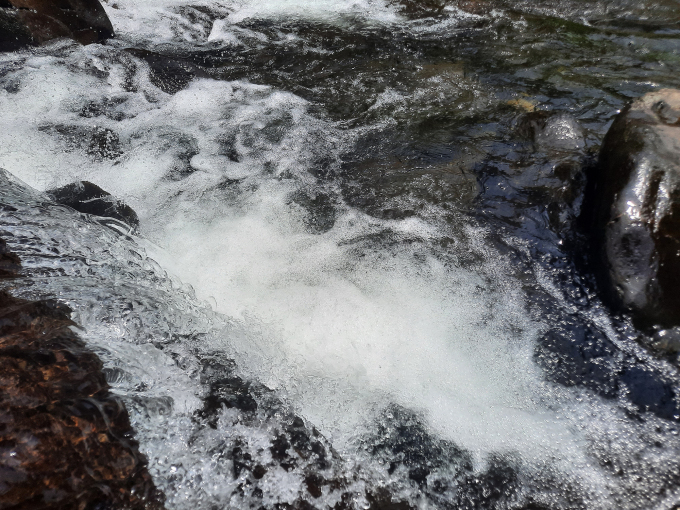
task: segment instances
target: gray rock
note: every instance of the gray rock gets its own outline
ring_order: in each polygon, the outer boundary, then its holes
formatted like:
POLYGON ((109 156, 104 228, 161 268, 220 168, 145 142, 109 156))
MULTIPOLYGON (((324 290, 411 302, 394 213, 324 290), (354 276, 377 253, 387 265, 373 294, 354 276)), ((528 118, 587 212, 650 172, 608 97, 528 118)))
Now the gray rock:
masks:
POLYGON ((590 200, 594 203, 593 218, 586 218, 591 223, 603 268, 602 275, 605 288, 615 302, 633 314, 641 325, 659 324, 667 328, 680 324, 680 121, 680 90, 665 89, 647 94, 635 101, 618 115, 606 136, 601 150, 599 166, 591 177, 590 200))

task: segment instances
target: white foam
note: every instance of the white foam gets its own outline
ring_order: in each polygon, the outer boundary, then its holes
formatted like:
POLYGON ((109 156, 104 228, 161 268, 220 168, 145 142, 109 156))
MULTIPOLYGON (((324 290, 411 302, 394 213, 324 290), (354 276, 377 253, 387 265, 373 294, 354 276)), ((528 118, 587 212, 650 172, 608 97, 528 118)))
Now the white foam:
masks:
MULTIPOLYGON (((37 59, 22 91, 5 99, 0 163, 34 186, 45 187, 79 179, 92 180, 128 202, 140 213, 143 231, 167 250, 154 256, 195 288, 200 298, 214 297, 219 311, 244 320, 255 318, 266 326, 263 344, 269 364, 256 375, 271 385, 284 388, 304 407, 308 401, 321 427, 338 436, 349 436, 352 429, 338 430, 338 408, 353 400, 348 426, 365 417, 377 395, 428 411, 444 433, 478 452, 532 448, 545 449, 555 442, 527 392, 537 378, 525 349, 536 328, 522 313, 522 298, 499 281, 499 288, 489 288, 480 276, 465 270, 445 267, 433 259, 416 264, 410 249, 387 258, 375 255, 358 260, 351 248, 340 249, 339 244, 385 228, 355 212, 347 212, 331 232, 320 236, 307 233, 297 211, 288 204, 287 195, 297 184, 262 178, 265 159, 276 161, 279 176, 291 172, 304 179, 307 151, 304 141, 315 129, 325 129, 324 137, 338 136, 304 114, 305 103, 290 95, 246 84, 197 81, 186 90, 148 105, 134 118, 115 123, 97 119, 94 124, 112 125, 131 146, 130 154, 117 162, 93 163, 80 152, 62 153, 55 138, 35 131, 36 125, 48 122, 89 124, 72 113, 76 105, 96 96, 126 94, 112 79, 105 90, 96 78, 72 72, 52 59, 37 59), (200 152, 189 163, 199 171, 180 182, 168 182, 163 178, 175 162, 171 149, 163 153, 157 138, 165 131, 174 142, 180 135, 194 137, 200 152), (223 177, 242 179, 257 177, 258 190, 233 207, 204 196, 223 177), (251 147, 241 147, 248 158, 238 164, 216 154, 215 140, 229 129, 245 133, 244 140, 259 136, 251 147), (291 119, 284 141, 275 146, 258 133, 266 129, 269 117, 291 119), (511 323, 525 330, 519 338, 508 336, 511 323), (531 446, 525 443, 526 430, 534 430, 531 446), (325 380, 325 393, 317 390, 317 380, 325 380), (19 140, 16 126, 24 126, 19 140), (183 198, 170 198, 181 191, 183 198)), ((407 221, 389 226, 409 235, 431 236, 431 227, 407 221)))

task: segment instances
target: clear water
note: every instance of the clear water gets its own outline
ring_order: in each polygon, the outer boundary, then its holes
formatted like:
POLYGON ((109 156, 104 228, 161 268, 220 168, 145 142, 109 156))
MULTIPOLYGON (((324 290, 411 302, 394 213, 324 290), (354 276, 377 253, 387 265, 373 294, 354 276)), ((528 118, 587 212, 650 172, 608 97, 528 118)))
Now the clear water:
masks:
POLYGON ((376 1, 147 1, 112 0, 104 4, 118 35, 105 45, 79 46, 60 41, 36 50, 0 55, 0 166, 10 172, 3 177, 1 233, 22 258, 32 283, 19 292, 63 298, 73 309, 82 334, 104 359, 113 388, 126 399, 155 483, 166 492, 168 508, 259 508, 305 501, 318 508, 339 508, 340 492, 352 493, 351 507, 368 508, 378 488, 418 508, 675 508, 680 501, 677 362, 650 354, 637 343, 645 336, 602 305, 577 249, 579 237, 572 234, 582 195, 581 167, 594 155, 610 120, 627 99, 661 86, 678 86, 680 8, 673 2, 642 6, 623 2, 497 3, 472 15, 450 6, 436 17, 408 19, 395 6, 376 1), (90 180, 131 205, 140 217, 140 232, 126 236, 50 201, 40 192, 78 180, 90 180), (317 428, 334 461, 319 469, 303 458, 289 471, 276 466, 268 445, 293 415, 317 428), (213 389, 205 370, 214 360, 253 385, 259 410, 248 418, 238 408, 222 409, 212 427, 199 413, 213 389), (582 144, 567 150, 538 147, 521 135, 524 116, 530 111, 567 112, 580 123, 582 144), (168 90, 144 51, 172 58, 201 73, 178 90, 168 90), (269 468, 256 482, 237 470, 233 451, 238 446, 269 468), (310 468, 342 481, 342 491, 327 487, 317 498, 305 486, 310 468))

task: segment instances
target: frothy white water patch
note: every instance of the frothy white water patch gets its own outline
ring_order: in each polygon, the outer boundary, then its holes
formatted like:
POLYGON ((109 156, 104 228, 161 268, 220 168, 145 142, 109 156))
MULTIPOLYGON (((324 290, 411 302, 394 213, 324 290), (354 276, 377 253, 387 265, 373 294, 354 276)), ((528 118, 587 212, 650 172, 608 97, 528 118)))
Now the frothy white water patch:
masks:
POLYGON ((392 23, 402 20, 396 11, 382 0, 334 0, 321 2, 313 0, 281 0, 264 2, 252 0, 207 1, 157 0, 140 3, 133 0, 109 0, 102 3, 113 24, 118 36, 126 40, 141 41, 156 43, 189 43, 200 44, 217 41, 237 43, 239 34, 252 35, 233 24, 252 19, 272 19, 318 21, 343 24, 348 20, 359 20, 370 23, 392 23))
MULTIPOLYGON (((539 473, 544 465, 552 465, 581 484, 606 508, 606 495, 616 491, 616 482, 601 472, 588 451, 591 440, 611 433, 599 415, 615 419, 621 412, 596 398, 545 384, 533 360, 534 341, 545 325, 535 322, 525 309, 524 297, 505 260, 484 244, 484 232, 471 226, 450 226, 417 220, 377 221, 334 200, 335 224, 323 233, 311 233, 305 221, 311 212, 293 198, 299 193, 336 195, 331 182, 320 186, 309 172, 324 158, 335 159, 350 135, 310 115, 307 103, 293 95, 246 83, 198 80, 172 97, 151 85, 145 64, 123 51, 91 45, 86 48, 51 48, 52 54, 25 55, 17 70, 9 72, 3 81, 14 84, 0 92, 0 165, 41 190, 77 180, 90 180, 128 202, 139 213, 142 233, 160 246, 152 255, 226 315, 238 319, 247 333, 236 338, 208 338, 202 349, 227 352, 259 380, 287 395, 303 415, 319 425, 348 456, 360 456, 355 447, 377 412, 392 402, 424 412, 431 429, 475 454, 479 467, 494 453, 519 452, 529 473, 539 473), (442 237, 454 235, 457 244, 448 251, 432 249, 442 237), (471 253, 481 262, 465 265, 460 259, 471 253)), ((196 405, 190 394, 187 390, 183 405, 176 407, 172 447, 181 448, 183 424, 196 405)), ((183 379, 164 369, 147 374, 159 387, 182 384, 183 379)), ((633 433, 617 427, 624 444, 633 433)), ((153 438, 153 448, 163 448, 162 439, 153 438)), ((140 353, 120 355, 130 360, 140 353)))

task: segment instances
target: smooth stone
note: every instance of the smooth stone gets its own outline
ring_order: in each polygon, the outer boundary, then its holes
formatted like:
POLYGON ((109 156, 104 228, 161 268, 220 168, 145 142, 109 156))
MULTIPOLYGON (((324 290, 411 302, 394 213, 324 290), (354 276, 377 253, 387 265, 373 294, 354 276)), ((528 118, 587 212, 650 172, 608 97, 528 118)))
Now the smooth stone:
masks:
POLYGON ((647 94, 636 100, 617 116, 603 142, 599 164, 591 174, 587 199, 592 203, 590 216, 584 219, 592 225, 592 232, 601 269, 600 276, 606 293, 613 303, 632 313, 637 322, 643 326, 659 325, 665 327, 680 325, 680 122, 680 90, 664 89, 647 94))
POLYGON ((46 192, 55 202, 72 208, 79 212, 118 220, 128 225, 134 229, 139 226, 139 220, 136 211, 95 184, 87 181, 80 181, 46 192))

